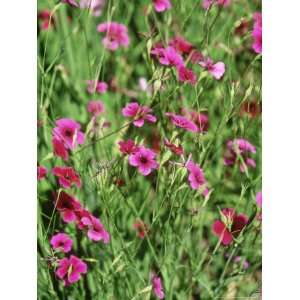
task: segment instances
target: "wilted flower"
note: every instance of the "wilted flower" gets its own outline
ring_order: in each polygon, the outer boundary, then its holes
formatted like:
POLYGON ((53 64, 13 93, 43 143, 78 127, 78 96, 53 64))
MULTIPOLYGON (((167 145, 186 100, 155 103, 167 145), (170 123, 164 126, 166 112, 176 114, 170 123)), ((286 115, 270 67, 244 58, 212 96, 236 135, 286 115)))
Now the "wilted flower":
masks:
POLYGON ((197 190, 200 188, 201 189, 203 189, 203 193, 202 191, 203 196, 207 196, 209 191, 207 187, 206 179, 205 179, 203 170, 196 164, 192 161, 190 159, 186 165, 187 170, 189 171, 189 175, 188 178, 191 188, 197 190))
POLYGON ((69 155, 68 151, 65 146, 63 141, 62 140, 55 137, 52 138, 53 151, 54 155, 55 155, 62 158, 63 160, 67 161, 69 157, 69 155))
POLYGON ((92 100, 91 102, 90 100, 87 106, 87 109, 89 113, 90 113, 95 117, 99 116, 99 115, 105 111, 103 102, 99 100, 92 100))
POLYGON ((106 0, 80 0, 80 8, 89 8, 93 15, 97 17, 101 15, 106 2, 106 0))
POLYGON ((189 54, 193 49, 194 48, 192 44, 187 41, 182 37, 181 36, 177 36, 170 40, 169 45, 170 46, 174 48, 178 53, 183 54, 189 54))
POLYGON ((52 169, 52 173, 56 176, 58 177, 59 182, 60 186, 64 187, 65 188, 70 188, 74 183, 79 189, 81 186, 81 181, 79 176, 72 167, 55 167, 52 169))
POLYGON ((37 180, 41 180, 45 178, 47 174, 47 168, 43 166, 38 166, 37 169, 37 180))
POLYGON ((108 88, 108 84, 107 83, 103 81, 91 80, 87 80, 87 89, 88 93, 92 94, 96 92, 100 94, 102 94, 106 92, 108 88))
POLYGON ((156 155, 156 153, 151 150, 141 146, 137 151, 129 156, 129 164, 133 166, 138 168, 138 170, 141 174, 145 176, 149 175, 152 171, 152 170, 157 169, 159 165, 158 164, 155 159, 156 155))
POLYGON ((248 115, 252 118, 258 117, 261 113, 261 103, 256 102, 258 101, 252 100, 254 101, 246 101, 242 103, 240 110, 241 115, 248 115))
POLYGON ((87 264, 85 263, 79 258, 71 254, 70 258, 64 258, 60 260, 59 259, 58 267, 55 273, 60 279, 64 280, 65 287, 66 286, 67 286, 78 281, 80 279, 81 275, 87 273, 87 264))
POLYGON ((103 32, 107 33, 106 34, 106 35, 102 40, 104 47, 110 50, 114 51, 121 46, 126 47, 129 45, 129 39, 128 35, 127 28, 125 25, 114 22, 108 22, 106 23, 102 23, 98 25, 97 30, 102 33, 103 32))
POLYGON ((259 54, 262 53, 262 14, 258 12, 257 12, 253 15, 254 23, 254 24, 252 33, 253 41, 252 47, 255 52, 259 54))
POLYGON ((192 85, 195 85, 197 81, 197 78, 195 74, 192 70, 187 68, 182 65, 178 67, 177 68, 177 69, 179 81, 184 82, 186 82, 192 85))
POLYGON ((184 152, 183 148, 181 147, 183 146, 178 145, 180 146, 177 146, 174 144, 168 141, 168 139, 165 139, 164 142, 165 146, 169 149, 175 154, 178 155, 182 155, 184 152))
POLYGON ((133 225, 134 229, 138 230, 137 231, 137 234, 139 238, 143 239, 148 232, 148 226, 143 222, 139 220, 137 220, 133 225))
POLYGON ((155 275, 153 275, 151 279, 152 285, 153 290, 156 297, 160 299, 164 299, 164 293, 160 277, 159 277, 155 275))
POLYGON ((233 241, 233 237, 237 237, 245 226, 247 225, 248 219, 244 214, 240 214, 238 215, 236 214, 234 209, 232 208, 227 208, 222 210, 222 218, 215 221, 212 227, 212 230, 215 235, 219 237, 223 245, 228 245, 233 241))
POLYGON ((198 130, 197 126, 191 121, 184 117, 180 115, 177 115, 173 113, 168 112, 164 114, 169 117, 171 121, 175 126, 185 129, 185 130, 193 132, 197 132, 198 130))
POLYGON ((202 61, 199 62, 199 65, 206 69, 215 79, 219 80, 224 75, 225 71, 225 64, 222 62, 213 63, 212 59, 208 58, 207 58, 202 61))
POLYGON ((135 144, 133 140, 129 139, 126 141, 119 141, 118 143, 120 152, 126 155, 127 154, 129 155, 137 151, 138 150, 138 146, 135 144))
POLYGON ((166 10, 169 10, 172 6, 170 0, 152 0, 154 5, 154 7, 157 13, 158 12, 162 12, 166 10))
POLYGON ((66 253, 70 251, 72 247, 73 242, 72 240, 67 234, 63 233, 60 233, 53 235, 50 241, 50 243, 53 249, 66 253))

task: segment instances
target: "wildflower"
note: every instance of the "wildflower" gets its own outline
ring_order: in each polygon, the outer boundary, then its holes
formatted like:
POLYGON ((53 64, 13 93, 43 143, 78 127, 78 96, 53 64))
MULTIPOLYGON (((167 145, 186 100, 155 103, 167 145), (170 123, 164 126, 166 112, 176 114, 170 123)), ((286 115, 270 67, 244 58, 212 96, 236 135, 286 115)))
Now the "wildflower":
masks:
POLYGON ((172 6, 170 0, 152 0, 154 5, 155 11, 158 12, 163 12, 163 11, 171 9, 172 6))
POLYGON ((156 297, 160 299, 164 299, 164 293, 160 277, 153 275, 151 280, 152 284, 152 286, 154 293, 156 296, 156 297))
POLYGON ((156 117, 150 113, 153 111, 149 107, 145 106, 141 106, 137 103, 136 102, 132 102, 132 103, 127 104, 125 108, 122 109, 122 113, 124 117, 130 117, 134 118, 134 120, 133 124, 137 127, 141 127, 144 125, 144 121, 147 120, 147 121, 152 123, 156 122, 156 117))
POLYGON ((185 129, 185 130, 193 132, 197 132, 198 131, 198 127, 191 121, 184 117, 180 115, 177 115, 173 113, 168 112, 164 114, 169 117, 171 121, 175 126, 185 129))
POLYGON ((37 169, 37 180, 41 180, 45 178, 47 174, 47 168, 43 166, 38 166, 37 169))
POLYGON ((63 191, 62 190, 59 194, 55 194, 55 206, 58 211, 59 211, 64 222, 68 223, 72 222, 76 220, 76 214, 80 209, 81 211, 81 205, 79 201, 72 196, 63 191))
POLYGON ((146 92, 146 93, 149 97, 152 93, 152 89, 151 85, 149 85, 146 79, 147 78, 142 77, 138 79, 140 80, 138 82, 139 86, 139 89, 142 91, 146 92))
POLYGON ((158 168, 158 163, 155 161, 156 153, 151 150, 141 146, 137 151, 129 156, 129 164, 133 166, 138 168, 138 170, 141 174, 145 176, 149 175, 152 171, 153 170, 158 168))
POLYGON ((126 155, 127 154, 129 155, 137 151, 138 150, 138 146, 135 144, 133 140, 129 139, 126 141, 119 141, 118 143, 120 152, 126 155))
POLYGON ((168 139, 165 139, 164 142, 165 146, 169 149, 175 154, 178 155, 182 155, 184 152, 183 148, 181 147, 183 146, 178 145, 180 146, 177 146, 174 144, 168 141, 168 139))
POLYGON ((67 161, 69 157, 69 155, 67 149, 66 149, 63 141, 55 137, 52 138, 53 151, 54 155, 55 155, 62 158, 63 160, 67 161))
POLYGON ((143 222, 139 220, 137 220, 133 225, 134 229, 138 230, 137 231, 137 234, 139 238, 144 239, 145 236, 148 232, 148 226, 143 222))
POLYGON ((247 260, 245 260, 244 261, 241 256, 237 256, 234 258, 234 262, 237 263, 239 263, 243 260, 243 269, 246 269, 244 270, 248 269, 250 264, 249 263, 247 260))
POLYGON ((87 273, 87 264, 85 263, 79 258, 71 254, 70 258, 64 258, 60 260, 59 259, 58 267, 55 273, 60 279, 65 281, 64 282, 65 286, 67 286, 78 281, 81 277, 81 274, 83 274, 87 273))
POLYGON ((207 70, 214 78, 218 80, 221 79, 225 72, 225 64, 222 62, 213 63, 213 61, 209 58, 205 59, 203 60, 205 61, 200 61, 199 64, 201 66, 207 70))
POLYGON ((59 182, 60 186, 64 187, 65 188, 70 188, 74 183, 79 189, 81 186, 81 181, 79 176, 72 167, 55 167, 52 169, 52 173, 56 176, 58 177, 59 182))
POLYGON ((90 100, 87 106, 87 109, 89 113, 90 113, 95 117, 99 116, 99 115, 105 111, 103 102, 99 100, 92 100, 91 102, 90 100))
POLYGON ((257 204, 261 209, 262 205, 262 193, 260 190, 256 195, 256 202, 257 204))
POLYGON ((51 11, 47 10, 43 10, 38 13, 38 19, 41 20, 41 29, 43 30, 47 30, 51 28, 49 27, 54 27, 55 23, 53 16, 51 18, 51 11))
POLYGON ((62 3, 64 3, 68 4, 73 7, 78 7, 79 6, 77 2, 74 0, 61 0, 62 3))
POLYGON ((203 170, 196 164, 192 161, 191 160, 187 163, 186 167, 189 172, 189 174, 188 178, 191 188, 197 190, 200 188, 204 189, 203 190, 203 196, 207 196, 209 190, 208 190, 203 170))
POLYGON ((55 139, 59 140, 64 143, 65 147, 65 148, 69 149, 74 150, 78 144, 83 144, 84 142, 84 133, 80 131, 81 126, 80 125, 80 124, 75 121, 71 119, 64 118, 56 121, 55 123, 57 127, 54 128, 52 132, 55 139))
POLYGON ((107 33, 106 34, 106 35, 102 40, 104 47, 110 50, 114 51, 121 46, 126 47, 129 45, 129 39, 128 35, 127 28, 125 25, 114 22, 108 22, 106 23, 102 23, 98 25, 97 30, 102 33, 103 32, 107 33))
POLYGON ((102 13, 102 11, 106 3, 106 0, 80 0, 80 7, 81 9, 88 8, 91 12, 93 16, 97 17, 101 15, 102 13))
POLYGON ((253 15, 254 23, 253 29, 252 33, 253 41, 252 47, 255 52, 259 54, 262 53, 262 17, 261 13, 257 12, 253 15))
POLYGON ((88 93, 92 94, 96 92, 100 94, 102 94, 106 92, 108 88, 108 84, 107 83, 103 81, 91 80, 87 80, 87 89, 88 93))
POLYGON ((159 48, 159 50, 154 50, 153 49, 152 54, 154 54, 157 52, 159 54, 158 57, 159 62, 163 65, 170 66, 178 66, 178 67, 183 65, 183 59, 181 55, 177 53, 177 51, 172 47, 167 47, 166 49, 162 48, 159 48))
POLYGON ((234 237, 237 237, 246 225, 247 225, 248 219, 244 214, 240 214, 238 215, 236 214, 234 209, 232 208, 227 208, 222 210, 222 218, 215 221, 212 227, 212 230, 215 235, 219 237, 223 245, 228 245, 232 242, 234 237))
POLYGON ((187 68, 182 65, 183 66, 179 66, 177 69, 179 81, 183 82, 187 82, 192 85, 195 85, 197 81, 197 78, 195 74, 192 70, 187 68))
POLYGON ((197 126, 198 128, 198 132, 203 133, 203 132, 207 132, 209 127, 209 119, 207 114, 203 113, 199 113, 195 111, 190 111, 190 112, 185 109, 182 109, 182 113, 189 117, 197 126))
POLYGON ((63 233, 60 233, 53 235, 50 241, 50 243, 53 249, 66 253, 70 251, 72 247, 73 242, 72 240, 67 234, 63 233))
POLYGON ((170 40, 169 45, 170 46, 174 48, 178 53, 183 54, 189 54, 193 49, 193 45, 187 41, 182 37, 180 36, 176 36, 176 37, 170 40))
POLYGON ((190 59, 193 64, 197 64, 204 59, 204 57, 202 53, 200 51, 196 50, 192 50, 190 59))
POLYGON ((215 5, 226 7, 230 5, 231 1, 232 0, 203 0, 202 5, 202 7, 205 9, 209 9, 213 4, 217 4, 215 5))
POLYGON ((244 139, 234 139, 236 140, 231 140, 227 142, 227 150, 224 157, 224 163, 226 166, 230 166, 234 165, 237 160, 238 156, 238 155, 242 157, 243 161, 242 162, 238 161, 239 167, 241 172, 245 172, 246 165, 248 167, 256 168, 256 164, 255 162, 252 158, 248 157, 249 153, 256 153, 256 148, 251 143, 244 139))

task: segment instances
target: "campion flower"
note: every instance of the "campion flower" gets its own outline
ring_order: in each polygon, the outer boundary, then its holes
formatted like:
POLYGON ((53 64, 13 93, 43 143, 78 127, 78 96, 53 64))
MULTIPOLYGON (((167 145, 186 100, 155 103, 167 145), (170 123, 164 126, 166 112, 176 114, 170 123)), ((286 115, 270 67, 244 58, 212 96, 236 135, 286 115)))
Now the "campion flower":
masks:
POLYGON ((222 210, 222 214, 221 219, 216 220, 213 224, 212 229, 213 233, 217 236, 218 236, 222 243, 222 244, 226 246, 230 244, 233 240, 233 238, 238 236, 243 229, 247 224, 248 220, 247 216, 243 214, 236 214, 235 209, 231 208, 226 208, 222 210))
POLYGON ((59 211, 62 218, 64 222, 69 223, 75 221, 76 221, 76 213, 81 210, 81 205, 79 201, 74 197, 70 195, 63 191, 62 190, 59 194, 55 194, 55 199, 54 197, 55 202, 55 206, 58 211, 59 211))
POLYGON ((109 243, 110 237, 109 233, 106 231, 103 225, 98 218, 95 217, 85 209, 76 212, 76 214, 78 222, 78 225, 79 229, 83 230, 87 230, 87 235, 90 240, 95 241, 103 241, 105 245, 106 244, 109 243))
POLYGON ((129 155, 137 151, 138 150, 138 146, 135 144, 133 140, 129 139, 126 141, 119 141, 118 143, 120 152, 126 155, 129 155))
POLYGON ((177 146, 169 141, 170 140, 166 139, 164 141, 165 146, 169 149, 175 154, 177 155, 181 155, 185 152, 184 151, 181 145, 177 146))
POLYGON ((51 18, 51 11, 47 10, 43 10, 38 13, 38 18, 41 22, 41 27, 40 25, 41 30, 47 30, 51 28, 52 27, 54 27, 55 23, 53 15, 51 18))
POLYGON ((254 51, 258 54, 262 53, 262 14, 258 12, 257 12, 253 14, 254 24, 252 33, 253 41, 252 47, 254 51))
POLYGON ((175 113, 173 113, 168 112, 164 114, 169 117, 172 123, 176 126, 184 129, 188 131, 195 132, 199 131, 198 130, 198 128, 195 123, 194 123, 183 116, 174 114, 175 113))
POLYGON ((212 59, 211 58, 207 58, 202 61, 199 62, 199 65, 207 70, 214 78, 218 80, 222 78, 225 72, 225 64, 222 62, 213 63, 212 59))
POLYGON ((199 62, 204 60, 204 56, 203 55, 200 51, 196 50, 192 50, 191 54, 190 59, 193 64, 199 64, 199 62))
POLYGON ((83 144, 84 142, 84 133, 80 131, 81 126, 80 125, 80 124, 75 121, 71 119, 64 118, 56 121, 55 123, 57 127, 53 128, 52 134, 55 139, 59 140, 64 143, 65 147, 66 148, 72 150, 76 148, 78 144, 83 144))
POLYGON ((178 53, 183 54, 189 54, 193 49, 194 48, 192 44, 187 41, 182 37, 181 36, 177 36, 170 40, 169 45, 169 46, 174 48, 178 53))
POLYGON ((80 8, 82 9, 89 8, 93 16, 97 17, 101 15, 103 10, 106 3, 106 0, 80 0, 80 8))
POLYGON ((224 160, 224 164, 227 166, 232 166, 237 162, 239 166, 241 172, 245 172, 247 166, 255 169, 256 165, 255 161, 251 158, 249 156, 250 153, 256 153, 256 148, 250 142, 245 139, 240 138, 238 139, 231 140, 227 142, 227 149, 225 153, 224 160), (240 161, 238 158, 239 155, 243 160, 244 161, 240 161))
POLYGON ((59 233, 54 235, 53 235, 50 241, 50 243, 53 249, 66 253, 70 251, 72 251, 71 250, 73 243, 72 239, 66 234, 64 233, 59 233))
POLYGON ((108 88, 108 84, 107 83, 103 81, 91 80, 87 80, 87 92, 91 94, 95 93, 96 92, 100 94, 102 94, 106 92, 108 88))
POLYGON ((156 297, 160 299, 164 299, 164 293, 160 277, 156 276, 157 275, 152 275, 151 281, 152 283, 152 288, 154 293, 156 297))
POLYGON ((47 170, 48 171, 46 167, 42 166, 38 166, 37 169, 37 180, 39 180, 39 181, 45 178, 47 174, 47 170))
POLYGON ((145 235, 148 233, 148 229, 149 230, 147 225, 143 222, 139 220, 138 220, 133 224, 133 228, 137 231, 137 234, 140 239, 144 239, 145 235))
POLYGON ((56 156, 60 157, 64 160, 67 161, 69 157, 69 155, 68 151, 65 146, 63 141, 62 140, 55 137, 53 137, 52 140, 53 150, 53 154, 56 156))
POLYGON ((158 59, 160 63, 160 64, 168 66, 178 66, 178 67, 183 65, 183 59, 181 55, 176 52, 175 48, 168 46, 170 47, 164 48, 154 48, 151 52, 151 54, 155 55, 158 59))
POLYGON ((122 46, 127 48, 129 44, 129 40, 127 28, 125 25, 114 22, 106 22, 108 23, 103 23, 99 24, 97 28, 98 32, 105 33, 106 33, 106 35, 102 40, 104 47, 112 51, 114 51, 120 47, 122 46))
POLYGON ((256 202, 257 204, 261 209, 262 205, 262 193, 260 190, 256 195, 256 202))
POLYGON ((105 111, 103 102, 99 100, 92 100, 91 102, 90 100, 87 106, 87 109, 89 113, 90 113, 95 117, 99 116, 99 115, 105 111))
POLYGON ((182 66, 177 67, 178 77, 178 78, 180 82, 186 82, 192 85, 195 85, 197 81, 197 78, 195 74, 192 70, 187 68, 182 65, 182 66))
POLYGON ((209 125, 209 119, 207 114, 203 113, 199 113, 195 111, 189 111, 183 108, 182 111, 183 114, 188 117, 196 124, 198 128, 198 132, 203 133, 208 131, 209 125))
POLYGON ((154 123, 156 122, 156 117, 150 113, 153 111, 149 107, 140 105, 136 102, 132 102, 128 104, 122 109, 122 113, 124 117, 130 117, 134 119, 134 120, 133 124, 137 127, 141 127, 145 124, 144 123, 145 120, 149 122, 154 123))
POLYGON ((62 3, 64 3, 68 4, 73 7, 78 7, 79 6, 77 2, 74 0, 61 0, 62 3))
POLYGON ((231 1, 232 0, 203 0, 202 2, 202 6, 204 9, 208 9, 214 4, 220 6, 226 7, 230 5, 231 1))
POLYGON ((207 187, 206 179, 205 179, 203 170, 196 164, 192 161, 190 159, 186 165, 186 167, 189 173, 188 179, 190 184, 191 188, 196 190, 201 189, 203 189, 203 193, 202 191, 203 196, 207 196, 209 191, 207 187))
POLYGON ((57 176, 60 186, 67 189, 72 187, 71 186, 74 184, 79 188, 81 187, 81 181, 79 176, 72 167, 54 167, 52 170, 53 175, 57 176))
POLYGON ((156 155, 157 154, 153 151, 142 146, 137 150, 137 151, 129 156, 129 164, 132 166, 137 167, 139 172, 143 175, 145 176, 149 175, 152 171, 152 170, 157 169, 159 165, 158 164, 155 159, 156 155))
POLYGON ((172 6, 170 0, 152 0, 154 7, 156 12, 161 12, 171 9, 172 6))
POLYGON ((81 274, 83 274, 87 273, 87 264, 85 263, 79 258, 71 254, 70 258, 64 258, 58 261, 58 267, 55 273, 57 277, 64 281, 65 286, 67 286, 78 281, 81 277, 81 274))

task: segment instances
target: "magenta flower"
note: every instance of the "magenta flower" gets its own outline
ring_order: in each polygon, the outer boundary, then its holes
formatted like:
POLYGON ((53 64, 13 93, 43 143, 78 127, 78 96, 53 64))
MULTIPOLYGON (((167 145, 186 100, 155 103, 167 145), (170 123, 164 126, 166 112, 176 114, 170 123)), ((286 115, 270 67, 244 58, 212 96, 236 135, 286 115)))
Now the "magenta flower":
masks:
POLYGON ((202 7, 206 9, 210 8, 213 4, 217 4, 215 5, 226 7, 230 5, 231 1, 232 0, 203 0, 202 5, 202 7))
POLYGON ((129 44, 129 40, 127 28, 125 25, 114 22, 108 22, 106 23, 102 23, 98 25, 97 30, 102 33, 105 31, 106 35, 102 40, 104 47, 110 50, 114 51, 118 48, 122 46, 127 48, 129 44))
POLYGON ((64 119, 60 119, 55 122, 57 127, 53 128, 52 134, 55 139, 59 140, 64 143, 65 147, 65 148, 73 150, 77 147, 78 144, 83 144, 84 142, 84 133, 80 131, 81 126, 80 125, 80 124, 75 121, 71 119, 63 118, 64 119))
POLYGON ((52 236, 50 243, 53 249, 66 253, 70 251, 72 247, 73 242, 72 240, 67 234, 63 233, 59 233, 57 234, 52 236))
POLYGON ((91 102, 90 100, 87 106, 87 109, 89 113, 90 113, 95 117, 99 116, 99 115, 105 111, 103 102, 99 100, 92 100, 91 102))
POLYGON ((201 66, 207 70, 214 78, 218 80, 221 79, 225 72, 225 64, 222 62, 213 63, 213 61, 209 58, 205 59, 203 60, 205 61, 200 61, 199 64, 201 66))
POLYGON ((256 202, 257 204, 261 209, 262 205, 262 193, 260 190, 256 195, 256 202))
POLYGON ((130 117, 134 119, 134 120, 133 124, 137 127, 141 127, 145 124, 144 123, 145 120, 149 122, 154 123, 156 122, 156 117, 150 113, 153 111, 149 107, 145 106, 140 106, 137 102, 133 102, 128 104, 127 104, 125 108, 122 109, 122 113, 124 117, 130 117))
POLYGON ((93 16, 97 17, 101 15, 105 5, 106 1, 107 0, 80 0, 80 8, 82 9, 86 8, 90 9, 90 10, 93 15, 93 16))
POLYGON ((178 77, 180 82, 186 82, 192 85, 195 85, 197 81, 197 78, 195 74, 192 70, 187 68, 182 65, 182 66, 177 67, 178 77))
POLYGON ((187 110, 183 109, 183 113, 190 117, 193 122, 197 125, 198 129, 199 132, 202 133, 207 132, 209 127, 209 119, 207 114, 201 113, 195 112, 197 111, 192 111, 188 112, 187 110))
POLYGON ((81 205, 79 201, 72 196, 63 191, 59 192, 61 193, 55 195, 56 209, 59 211, 62 218, 64 222, 69 223, 75 221, 76 221, 76 213, 81 210, 81 205))
POLYGON ((173 113, 168 112, 164 114, 169 117, 171 121, 175 126, 185 129, 185 130, 193 132, 197 132, 198 130, 197 126, 191 121, 184 117, 180 115, 177 115, 173 113))
POLYGON ((64 3, 68 4, 73 7, 78 7, 79 6, 77 2, 74 0, 61 0, 62 3, 64 3))
POLYGON ((156 155, 156 153, 151 150, 141 146, 137 151, 129 156, 129 164, 133 166, 138 168, 138 170, 141 174, 145 176, 149 175, 152 171, 152 170, 157 169, 159 165, 158 164, 155 159, 156 155))
POLYGON ((129 139, 126 141, 119 141, 118 143, 120 152, 126 155, 128 154, 129 155, 134 153, 138 150, 138 146, 135 144, 133 140, 129 139))
POLYGON ((169 141, 170 140, 166 139, 164 141, 165 146, 169 149, 175 154, 178 155, 182 155, 184 152, 183 147, 179 145, 180 146, 177 146, 169 141))
POLYGON ((151 280, 152 284, 152 286, 155 296, 160 299, 164 299, 164 293, 160 277, 153 275, 151 280))
POLYGON ((252 33, 253 41, 252 47, 255 52, 259 54, 262 53, 262 17, 261 13, 257 12, 253 15, 254 23, 253 29, 252 33))
POLYGON ((105 244, 109 243, 110 237, 109 233, 106 231, 103 225, 98 218, 95 217, 86 210, 84 209, 83 209, 77 212, 77 214, 78 226, 80 230, 87 230, 87 235, 90 240, 95 241, 100 241, 102 240, 105 244))
POLYGON ((40 26, 42 30, 46 30, 50 29, 50 28, 55 26, 54 16, 51 17, 51 11, 47 10, 43 10, 38 13, 38 18, 41 22, 41 26, 40 26))
POLYGON ((39 181, 45 178, 47 174, 47 168, 43 166, 38 166, 37 169, 37 180, 39 180, 39 181))
POLYGON ((156 12, 163 12, 163 11, 171 9, 172 6, 170 0, 152 0, 154 7, 156 12))
POLYGON ((180 36, 176 36, 176 37, 170 40, 169 45, 170 46, 174 48, 178 53, 183 54, 189 54, 193 49, 194 48, 192 44, 187 41, 182 37, 180 36))
POLYGON ((54 155, 60 157, 64 160, 67 161, 69 157, 69 153, 68 153, 67 149, 66 149, 63 141, 55 137, 52 138, 53 151, 54 155))
POLYGON ((177 53, 177 51, 172 47, 167 47, 166 49, 162 48, 155 49, 150 53, 154 54, 157 53, 158 55, 159 62, 163 65, 172 66, 178 66, 178 67, 183 65, 183 59, 181 55, 177 53))
POLYGON ((92 94, 96 92, 100 94, 102 94, 106 92, 108 88, 108 87, 107 83, 103 81, 91 80, 87 80, 87 89, 88 93, 92 94))
POLYGON ((212 227, 212 230, 215 235, 218 236, 221 241, 223 245, 228 245, 232 242, 234 237, 237 237, 246 225, 247 225, 248 219, 244 214, 240 214, 238 215, 236 214, 234 209, 232 208, 227 208, 222 210, 222 218, 215 221, 212 227))
POLYGON ((72 187, 71 186, 74 184, 79 188, 81 187, 81 181, 79 176, 72 167, 55 167, 52 169, 52 173, 56 176, 58 177, 59 182, 60 186, 67 189, 72 187))
POLYGON ((237 162, 239 166, 241 172, 245 172, 246 165, 248 167, 255 168, 256 164, 254 160, 248 156, 251 153, 256 153, 256 148, 251 143, 244 139, 234 139, 236 140, 231 140, 227 142, 227 149, 224 158, 224 164, 227 166, 231 166, 235 164, 237 162), (238 161, 238 155, 242 157, 243 158, 243 162, 242 163, 239 159, 238 161))
POLYGON ((202 193, 204 195, 202 196, 207 196, 209 191, 207 187, 207 184, 205 179, 203 170, 196 164, 194 162, 190 160, 187 164, 186 167, 189 172, 189 174, 188 178, 191 188, 197 190, 200 188, 204 189, 202 193))
POLYGON ((58 267, 55 273, 60 279, 65 281, 64 282, 65 286, 67 286, 78 281, 81 277, 81 274, 83 274, 87 273, 87 264, 85 263, 79 258, 71 254, 70 258, 64 258, 60 260, 59 259, 58 267))

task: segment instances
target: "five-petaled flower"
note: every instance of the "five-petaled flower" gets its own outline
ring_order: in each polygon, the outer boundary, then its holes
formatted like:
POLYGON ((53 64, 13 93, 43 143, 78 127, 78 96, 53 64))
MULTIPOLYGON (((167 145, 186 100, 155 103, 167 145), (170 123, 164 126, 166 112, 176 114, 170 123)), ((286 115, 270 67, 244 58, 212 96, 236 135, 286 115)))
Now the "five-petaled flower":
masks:
POLYGON ((225 65, 224 63, 220 61, 221 62, 214 63, 211 58, 207 58, 199 62, 199 65, 207 70, 214 78, 218 80, 222 78, 225 72, 225 65))
POLYGON ((74 183, 79 189, 81 186, 81 181, 79 176, 72 167, 55 167, 52 169, 52 173, 56 176, 58 177, 59 182, 60 186, 61 186, 67 189, 71 187, 74 183))
POLYGON ((163 11, 171 9, 172 6, 170 0, 153 0, 154 7, 156 12, 163 12, 163 11))
POLYGON ((199 188, 203 190, 202 192, 203 196, 207 196, 209 191, 207 187, 207 185, 203 170, 196 164, 191 160, 189 160, 186 165, 186 167, 189 172, 188 180, 192 189, 198 190, 199 188))
POLYGON ((169 117, 172 123, 176 126, 184 129, 188 131, 195 132, 199 131, 198 130, 198 128, 195 123, 189 120, 183 116, 174 114, 175 113, 173 113, 168 112, 164 114, 169 117))
POLYGON ((87 106, 87 111, 93 115, 95 117, 99 116, 100 114, 104 112, 104 105, 102 101, 98 100, 92 100, 91 102, 90 100, 87 106))
POLYGON ((73 243, 72 239, 66 234, 64 233, 60 233, 53 235, 50 241, 50 243, 53 249, 66 253, 70 251, 72 247, 73 243))
POLYGON ((135 144, 133 140, 129 139, 126 141, 119 141, 118 143, 120 152, 126 155, 129 155, 137 151, 138 150, 138 146, 135 144))
POLYGON ((164 293, 161 281, 161 278, 155 275, 152 275, 151 282, 152 282, 152 286, 155 296, 160 299, 164 299, 164 293))

